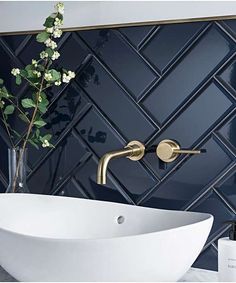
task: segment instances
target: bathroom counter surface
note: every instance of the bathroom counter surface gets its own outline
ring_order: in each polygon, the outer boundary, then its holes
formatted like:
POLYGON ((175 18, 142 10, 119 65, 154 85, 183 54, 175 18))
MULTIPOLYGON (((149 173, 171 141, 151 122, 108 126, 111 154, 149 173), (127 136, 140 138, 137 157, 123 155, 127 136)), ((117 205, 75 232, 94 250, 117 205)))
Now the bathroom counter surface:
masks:
MULTIPOLYGON (((217 272, 213 271, 206 270, 194 268, 190 268, 190 269, 183 277, 179 282, 216 282, 218 281, 217 272)), ((0 268, 0 282, 16 282, 16 280, 11 276, 1 267, 0 268)))
POLYGON ((218 282, 218 273, 215 271, 206 270, 202 269, 194 268, 190 268, 190 270, 178 281, 181 282, 218 282))

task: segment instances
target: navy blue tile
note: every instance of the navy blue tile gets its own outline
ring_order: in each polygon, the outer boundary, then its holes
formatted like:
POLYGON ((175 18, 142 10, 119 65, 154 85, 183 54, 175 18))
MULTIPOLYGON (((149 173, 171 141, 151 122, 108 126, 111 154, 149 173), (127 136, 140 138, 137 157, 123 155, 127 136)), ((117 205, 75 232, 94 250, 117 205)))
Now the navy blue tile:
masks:
POLYGON ((167 76, 163 78, 157 86, 143 102, 144 106, 157 121, 164 123, 169 118, 171 114, 181 106, 182 103, 194 93, 199 85, 205 80, 224 58, 235 50, 235 47, 231 41, 227 39, 215 28, 211 28, 207 33, 184 57, 167 76))
MULTIPOLYGON (((99 157, 110 151, 121 149, 126 145, 116 133, 105 121, 98 113, 92 109, 78 124, 76 128, 81 136, 99 157)), ((125 158, 120 158, 110 162, 109 168, 116 176, 126 189, 128 194, 134 199, 145 191, 149 189, 155 185, 157 181, 155 180, 139 162, 135 162, 125 158)), ((91 172, 94 174, 95 172, 91 172)))
POLYGON ((87 198, 86 194, 83 191, 83 190, 75 180, 75 179, 72 178, 55 194, 61 196, 74 197, 83 198, 87 198))
POLYGON ((128 40, 138 49, 139 45, 145 38, 153 29, 156 26, 140 26, 138 27, 128 27, 120 28, 119 31, 122 32, 123 36, 124 34, 128 40))
POLYGON ((129 90, 137 99, 144 90, 156 77, 156 76, 141 58, 125 43, 121 39, 117 37, 115 31, 106 29, 108 30, 101 30, 83 31, 79 33, 82 37, 90 46, 103 61, 108 65, 111 70, 118 78, 129 90))
POLYGON ((2 38, 7 44, 11 49, 14 53, 17 49, 27 37, 30 37, 27 35, 19 35, 13 36, 9 35, 11 36, 3 36, 2 38))
POLYGON ((159 208, 168 209, 182 209, 186 208, 190 200, 192 201, 204 192, 204 188, 206 189, 208 184, 218 176, 232 161, 233 157, 223 150, 213 138, 206 142, 203 146, 207 153, 193 156, 179 168, 175 171, 173 175, 164 182, 161 183, 156 190, 142 205, 159 208))
POLYGON ((225 20, 224 23, 230 28, 233 33, 233 34, 235 37, 236 39, 236 21, 234 20, 225 20))
POLYGON ((222 127, 219 131, 220 135, 222 136, 234 146, 236 151, 236 117, 234 117, 222 127))
POLYGON ((235 174, 229 176, 227 179, 222 182, 220 182, 220 184, 215 186, 218 190, 232 206, 236 209, 236 189, 235 191, 236 183, 236 173, 233 173, 235 174))
POLYGON ((218 269, 218 260, 217 251, 213 246, 209 246, 207 249, 202 252, 202 253, 195 262, 194 261, 193 267, 198 268, 215 271, 219 270, 218 269))
MULTIPOLYGON (((211 127, 218 122, 222 120, 221 119, 229 109, 232 109, 233 104, 232 102, 225 92, 217 87, 213 82, 191 103, 187 109, 170 124, 153 142, 153 144, 158 144, 161 140, 168 139, 176 140, 182 148, 192 148, 194 144, 200 141, 201 138, 208 133, 211 127), (214 111, 210 111, 211 106, 212 108, 212 103, 214 103, 214 111)), ((148 155, 146 158, 153 168, 158 174, 162 176, 166 174, 168 170, 172 168, 175 163, 174 161, 168 166, 167 170, 161 170, 159 167, 159 163, 154 155, 148 155)))
POLYGON ((223 80, 225 82, 228 84, 236 91, 236 62, 235 57, 226 68, 224 68, 223 72, 221 72, 220 76, 223 80))
POLYGON ((31 193, 48 193, 55 190, 57 186, 66 174, 68 173, 79 164, 80 161, 87 151, 85 146, 73 132, 70 132, 62 141, 57 147, 53 153, 46 160, 31 176, 28 182, 28 186, 31 193))
POLYGON ((126 199, 122 193, 122 189, 114 180, 110 175, 108 172, 107 179, 107 185, 100 185, 96 184, 96 175, 98 164, 97 160, 95 158, 91 158, 80 168, 79 168, 74 177, 77 181, 82 186, 84 191, 88 194, 90 198, 98 200, 110 201, 124 203, 129 203, 129 200, 126 199))
POLYGON ((89 53, 89 52, 84 45, 79 39, 76 33, 72 33, 67 39, 60 47, 59 51, 61 55, 57 61, 56 61, 58 66, 62 66, 66 69, 74 71, 79 68, 80 65, 84 60, 89 53))
POLYGON ((190 209, 190 211, 201 212, 212 214, 214 216, 214 220, 212 229, 210 233, 210 235, 207 242, 211 241, 225 226, 224 222, 232 219, 235 217, 234 213, 224 204, 217 194, 213 191, 210 191, 190 209))
POLYGON ((199 32, 206 23, 202 22, 196 23, 188 23, 180 24, 172 25, 174 24, 165 25, 161 26, 160 30, 156 33, 154 37, 149 41, 147 45, 145 45, 142 51, 143 55, 153 64, 160 70, 162 70, 168 65, 169 65, 172 60, 178 56, 193 39, 199 32))
MULTIPOLYGON (((49 109, 47 113, 43 116, 47 124, 41 131, 42 135, 49 133, 52 134, 52 141, 51 139, 52 145, 56 143, 60 137, 70 124, 84 108, 88 103, 85 96, 83 92, 76 84, 72 83, 58 96, 58 98, 49 109)), ((29 161, 32 167, 48 152, 49 150, 45 149, 39 152, 34 147, 30 146, 29 149, 29 161)))
MULTIPOLYGON (((7 180, 8 178, 8 147, 2 137, 2 133, 0 136, 0 152, 1 150, 0 157, 0 170, 4 175, 7 180)), ((2 131, 1 127, 0 130, 1 131, 2 131)))
POLYGON ((77 77, 78 81, 88 94, 95 103, 110 120, 124 135, 127 139, 132 140, 137 139, 143 141, 156 131, 156 129, 140 110, 127 96, 124 92, 114 81, 111 77, 98 62, 94 59, 86 67, 77 77), (140 126, 138 132, 137 130, 136 125, 140 126))

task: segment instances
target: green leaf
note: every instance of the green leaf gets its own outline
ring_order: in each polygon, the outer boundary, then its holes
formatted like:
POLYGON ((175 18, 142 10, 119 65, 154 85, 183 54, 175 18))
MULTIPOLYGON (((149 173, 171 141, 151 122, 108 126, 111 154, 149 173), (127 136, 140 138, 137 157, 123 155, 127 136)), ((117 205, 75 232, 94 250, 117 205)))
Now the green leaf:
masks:
POLYGON ((3 79, 0 79, 0 84, 1 86, 4 82, 3 79))
POLYGON ((20 75, 17 75, 16 78, 16 84, 19 85, 22 83, 22 80, 20 75))
POLYGON ((46 41, 50 36, 50 34, 45 31, 44 31, 40 33, 39 33, 36 38, 37 42, 40 42, 41 43, 46 41))
POLYGON ((8 107, 7 105, 4 111, 4 114, 7 115, 13 114, 13 113, 15 109, 16 108, 12 105, 8 105, 8 107))
POLYGON ((24 98, 26 99, 22 99, 21 102, 22 106, 25 108, 31 108, 36 106, 33 100, 32 99, 24 98))
POLYGON ((26 117, 26 115, 23 115, 21 112, 18 116, 21 120, 27 123, 29 123, 29 122, 26 117))
POLYGON ((46 48, 45 52, 46 50, 46 53, 50 56, 48 57, 52 57, 52 56, 54 53, 53 49, 49 48, 46 48))
POLYGON ((53 13, 52 15, 46 18, 44 25, 45 27, 50 28, 54 26, 55 15, 53 13))
POLYGON ((35 134, 36 138, 39 138, 40 134, 40 130, 38 129, 36 129, 35 134))
POLYGON ((47 111, 46 105, 44 105, 40 103, 38 106, 39 111, 43 114, 45 114, 47 111))
POLYGON ((56 69, 52 69, 48 72, 52 75, 52 80, 50 81, 57 81, 61 79, 61 73, 55 70, 56 69))
POLYGON ((50 141, 52 137, 52 135, 50 134, 46 134, 45 136, 41 137, 41 140, 44 141, 45 140, 50 141))
POLYGON ((36 122, 35 120, 33 124, 40 128, 46 125, 47 123, 45 121, 41 120, 36 120, 36 122))

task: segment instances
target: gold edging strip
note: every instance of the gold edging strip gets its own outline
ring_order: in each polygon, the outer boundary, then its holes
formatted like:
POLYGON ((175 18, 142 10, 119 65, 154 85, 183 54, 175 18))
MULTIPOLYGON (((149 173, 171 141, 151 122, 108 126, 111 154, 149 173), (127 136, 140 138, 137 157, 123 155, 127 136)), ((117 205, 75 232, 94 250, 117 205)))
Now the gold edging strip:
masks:
MULTIPOLYGON (((154 21, 138 22, 130 23, 114 24, 100 25, 92 26, 76 27, 61 29, 64 31, 79 31, 85 30, 106 29, 115 28, 130 27, 141 26, 154 25, 175 24, 182 23, 186 23, 204 21, 212 21, 227 20, 231 20, 236 19, 236 15, 227 15, 225 16, 214 16, 208 17, 190 18, 182 19, 164 20, 154 21)), ((4 32, 0 32, 0 36, 13 35, 19 35, 36 34, 42 31, 43 30, 30 30, 28 31, 4 32)))

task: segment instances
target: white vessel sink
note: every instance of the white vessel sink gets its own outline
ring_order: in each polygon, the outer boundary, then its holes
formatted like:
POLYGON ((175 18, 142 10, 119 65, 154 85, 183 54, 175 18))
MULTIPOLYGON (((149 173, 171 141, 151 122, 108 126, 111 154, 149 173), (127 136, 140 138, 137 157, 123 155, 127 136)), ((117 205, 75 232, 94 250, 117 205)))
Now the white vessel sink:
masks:
POLYGON ((19 281, 167 281, 177 281, 190 267, 197 257, 206 241, 213 222, 213 216, 201 213, 161 210, 114 203, 63 197, 27 194, 0 194, 0 265, 19 281))

